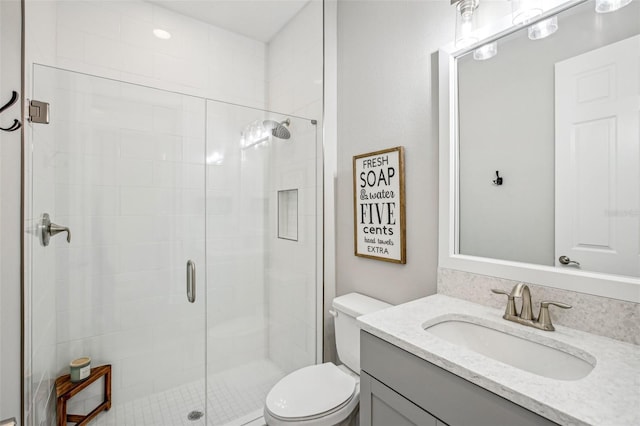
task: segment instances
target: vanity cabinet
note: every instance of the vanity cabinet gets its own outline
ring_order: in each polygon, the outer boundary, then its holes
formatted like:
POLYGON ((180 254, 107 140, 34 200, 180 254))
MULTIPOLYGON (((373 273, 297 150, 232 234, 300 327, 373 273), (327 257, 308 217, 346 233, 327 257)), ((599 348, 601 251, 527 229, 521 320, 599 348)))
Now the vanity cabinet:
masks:
POLYGON ((424 360, 364 331, 361 331, 361 369, 360 426, 401 426, 405 425, 458 426, 470 425, 475 426, 515 425, 522 426, 541 426, 557 424, 424 360))

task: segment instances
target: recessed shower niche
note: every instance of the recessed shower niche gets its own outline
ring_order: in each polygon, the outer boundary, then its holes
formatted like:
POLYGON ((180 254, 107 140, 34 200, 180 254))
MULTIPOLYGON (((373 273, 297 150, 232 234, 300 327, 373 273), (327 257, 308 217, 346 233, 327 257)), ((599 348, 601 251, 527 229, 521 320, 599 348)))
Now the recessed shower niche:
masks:
POLYGON ((295 241, 298 241, 298 189, 291 189, 289 190, 282 190, 278 191, 278 238, 295 241))

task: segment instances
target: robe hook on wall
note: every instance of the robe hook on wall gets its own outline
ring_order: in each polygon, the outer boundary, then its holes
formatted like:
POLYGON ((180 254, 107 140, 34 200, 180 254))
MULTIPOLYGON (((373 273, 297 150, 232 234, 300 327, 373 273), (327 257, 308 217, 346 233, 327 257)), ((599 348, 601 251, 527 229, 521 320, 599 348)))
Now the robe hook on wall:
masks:
POLYGON ((6 104, 1 107, 0 108, 0 113, 12 106, 14 104, 15 104, 19 97, 18 93, 16 91, 12 91, 12 96, 11 98, 6 104))
POLYGON ((499 175, 499 171, 496 171, 496 179, 491 182, 496 185, 502 185, 503 183, 503 177, 500 177, 499 175))
POLYGON ((19 120, 15 119, 14 120, 13 124, 9 127, 8 128, 4 128, 0 127, 0 130, 4 131, 11 132, 18 130, 21 126, 21 124, 19 120))
MULTIPOLYGON (((18 93, 16 91, 12 91, 12 96, 10 100, 4 105, 0 108, 0 113, 4 112, 5 110, 9 108, 14 104, 16 103, 19 97, 18 93)), ((0 130, 10 132, 17 130, 21 127, 21 124, 19 120, 15 119, 12 125, 6 128, 0 127, 0 130)))

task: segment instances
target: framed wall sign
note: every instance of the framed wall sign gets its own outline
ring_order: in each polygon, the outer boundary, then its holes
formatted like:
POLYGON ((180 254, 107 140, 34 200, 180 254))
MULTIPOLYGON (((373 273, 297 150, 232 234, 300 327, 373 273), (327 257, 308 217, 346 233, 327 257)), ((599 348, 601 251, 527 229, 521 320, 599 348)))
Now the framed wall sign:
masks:
POLYGON ((353 156, 354 221, 354 250, 356 256, 397 263, 406 264, 405 236, 406 232, 405 217, 404 170, 404 150, 402 146, 394 148, 353 156))

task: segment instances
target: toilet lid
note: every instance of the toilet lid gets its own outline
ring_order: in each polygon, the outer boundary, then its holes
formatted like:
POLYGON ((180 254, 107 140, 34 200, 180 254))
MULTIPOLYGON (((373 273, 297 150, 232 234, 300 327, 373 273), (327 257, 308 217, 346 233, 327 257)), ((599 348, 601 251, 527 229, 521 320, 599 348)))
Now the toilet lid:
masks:
POLYGON ((274 415, 281 418, 303 418, 315 416, 330 411, 343 404, 351 398, 356 389, 356 382, 355 378, 343 372, 331 362, 318 365, 314 365, 297 370, 281 379, 270 391, 266 399, 266 408, 274 415))

